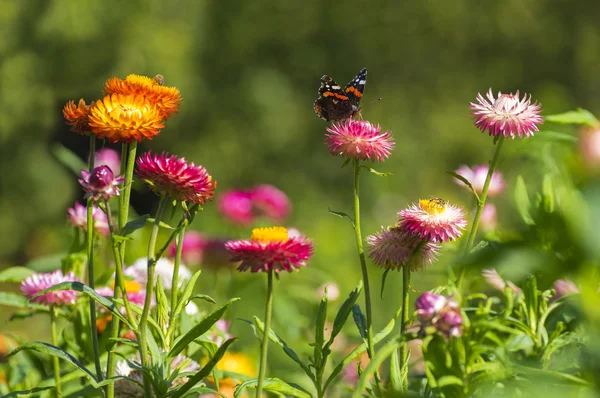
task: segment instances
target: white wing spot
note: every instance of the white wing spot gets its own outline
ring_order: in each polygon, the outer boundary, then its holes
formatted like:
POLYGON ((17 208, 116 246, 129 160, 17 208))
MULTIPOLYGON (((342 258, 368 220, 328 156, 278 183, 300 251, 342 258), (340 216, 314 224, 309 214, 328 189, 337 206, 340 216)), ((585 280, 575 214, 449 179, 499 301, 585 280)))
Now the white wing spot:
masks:
POLYGON ((366 80, 361 80, 360 79, 359 84, 364 85, 366 82, 366 80))

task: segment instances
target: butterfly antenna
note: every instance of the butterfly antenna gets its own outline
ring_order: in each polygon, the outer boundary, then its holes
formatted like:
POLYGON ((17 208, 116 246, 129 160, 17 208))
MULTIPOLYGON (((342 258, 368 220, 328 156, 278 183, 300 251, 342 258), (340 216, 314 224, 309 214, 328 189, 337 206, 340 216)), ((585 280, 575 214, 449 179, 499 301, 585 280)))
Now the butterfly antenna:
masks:
POLYGON ((381 97, 379 98, 378 99, 373 101, 368 104, 370 105, 378 102, 383 99, 381 97))

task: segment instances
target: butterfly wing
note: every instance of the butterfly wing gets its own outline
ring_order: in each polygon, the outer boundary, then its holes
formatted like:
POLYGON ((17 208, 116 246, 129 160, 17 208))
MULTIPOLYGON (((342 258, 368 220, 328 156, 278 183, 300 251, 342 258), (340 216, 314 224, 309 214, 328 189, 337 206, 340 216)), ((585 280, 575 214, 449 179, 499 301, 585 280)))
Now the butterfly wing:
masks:
POLYGON ((321 85, 318 91, 319 96, 313 105, 314 109, 318 116, 327 121, 334 120, 340 120, 345 119, 353 115, 355 110, 353 105, 344 89, 335 82, 331 77, 324 75, 321 79, 321 85))
POLYGON ((349 99, 352 104, 357 108, 357 113, 360 109, 359 106, 361 98, 363 94, 366 82, 367 74, 366 68, 362 68, 352 81, 347 84, 344 90, 345 94, 349 99))

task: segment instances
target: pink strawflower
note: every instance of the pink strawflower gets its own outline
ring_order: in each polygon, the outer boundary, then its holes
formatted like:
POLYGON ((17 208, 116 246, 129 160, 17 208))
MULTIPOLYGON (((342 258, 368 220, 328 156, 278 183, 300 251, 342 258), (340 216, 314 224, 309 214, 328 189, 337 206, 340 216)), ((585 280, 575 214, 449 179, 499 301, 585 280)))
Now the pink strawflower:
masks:
POLYGON ((254 222, 253 205, 250 192, 242 191, 230 191, 220 196, 218 206, 221 214, 231 221, 242 226, 250 225, 254 222))
POLYGON ((419 235, 412 234, 400 228, 389 227, 387 228, 382 227, 381 232, 371 235, 367 237, 369 256, 377 266, 384 268, 400 269, 405 265, 410 262, 410 269, 414 271, 422 269, 435 261, 438 251, 442 247, 438 244, 430 241, 426 241, 417 253, 417 248, 423 240, 419 235))
POLYGON ((581 293, 579 289, 572 280, 566 279, 559 279, 554 282, 553 287, 555 291, 555 295, 552 297, 551 301, 555 301, 564 296, 581 293))
POLYGON ((263 184, 251 189, 250 192, 252 203, 255 210, 259 215, 263 215, 276 222, 281 222, 285 220, 291 209, 291 204, 286 194, 274 186, 267 184, 263 184))
POLYGON ((35 296, 42 291, 63 282, 81 282, 72 271, 64 276, 61 270, 57 270, 50 273, 35 273, 27 277, 21 282, 20 289, 24 296, 36 303, 47 305, 70 305, 75 303, 77 298, 77 292, 73 290, 64 290, 49 292, 36 297, 35 296))
POLYGON ((233 255, 231 261, 242 261, 237 270, 244 271, 249 269, 253 272, 265 272, 273 270, 277 273, 284 271, 291 272, 307 265, 306 263, 312 255, 313 249, 312 243, 308 240, 304 238, 289 238, 287 230, 282 227, 270 227, 268 228, 257 228, 253 230, 251 239, 230 241, 225 244, 226 249, 233 255))
POLYGON ((485 204, 482 210, 480 221, 480 227, 487 231, 492 231, 496 228, 497 222, 497 210, 495 205, 491 204, 485 204))
MULTIPOLYGON (((125 288, 127 292, 128 301, 143 308, 145 302, 146 292, 144 289, 139 290, 135 289, 132 291, 129 290, 131 284, 126 284, 125 288)), ((112 298, 114 294, 114 289, 109 286, 104 286, 96 289, 96 291, 100 296, 112 298)), ((155 299, 153 295, 151 302, 151 306, 155 306, 155 299)), ((125 309, 124 306, 121 310, 121 312, 125 313, 125 309)))
POLYGON ((107 200, 114 196, 119 196, 119 186, 126 180, 122 177, 115 177, 110 167, 103 165, 93 169, 91 173, 84 170, 81 171, 82 178, 78 180, 86 193, 85 198, 91 197, 96 201, 101 200, 99 199, 107 200))
POLYGON ((587 129, 582 132, 579 142, 580 147, 580 151, 583 157, 586 166, 593 168, 598 168, 600 165, 600 127, 593 128, 587 129))
POLYGON ((107 166, 111 169, 113 173, 117 174, 120 172, 121 164, 121 156, 118 151, 110 148, 103 148, 95 152, 94 163, 94 167, 98 167, 103 165, 107 166))
MULTIPOLYGON (((85 231, 87 231, 87 208, 76 201, 73 208, 68 209, 69 216, 68 220, 72 225, 85 231)), ((92 212, 95 230, 100 236, 108 236, 110 233, 107 216, 101 209, 94 205, 92 212)))
MULTIPOLYGON (((185 264, 192 265, 196 265, 202 263, 205 250, 209 243, 209 239, 199 232, 195 231, 189 231, 185 233, 182 245, 182 250, 181 259, 185 264)), ((176 242, 173 242, 169 249, 169 254, 171 258, 174 258, 176 254, 177 246, 176 242)))
POLYGON ((429 292, 426 292, 417 298, 415 304, 417 317, 421 325, 421 333, 425 334, 429 328, 433 327, 437 331, 441 333, 447 338, 452 336, 459 337, 462 335, 462 315, 460 309, 459 304, 443 296, 434 294, 429 292))
POLYGON ((400 226, 404 230, 418 235, 423 239, 427 239, 433 242, 443 242, 456 240, 460 237, 467 224, 464 213, 462 208, 452 205, 441 199, 437 198, 420 200, 418 205, 413 205, 403 210, 398 213, 400 226))
POLYGON ((520 294, 522 290, 511 281, 505 281, 498 273, 495 269, 483 269, 481 273, 486 282, 498 290, 504 292, 506 287, 510 287, 515 294, 520 294))
POLYGON ((477 97, 477 103, 471 103, 470 109, 474 111, 473 115, 476 119, 475 124, 482 132, 488 131, 490 136, 500 136, 514 138, 517 136, 520 138, 533 136, 535 131, 539 131, 537 124, 543 124, 543 118, 540 114, 542 106, 537 103, 531 104, 531 96, 524 95, 523 99, 519 99, 519 91, 514 94, 503 94, 500 92, 495 100, 491 87, 487 94, 487 100, 479 93, 477 97))
MULTIPOLYGON (((470 182, 476 192, 479 194, 483 191, 484 184, 490 167, 486 165, 478 165, 471 168, 465 165, 461 165, 461 167, 454 172, 460 175, 470 182)), ((488 197, 493 197, 499 195, 504 190, 505 186, 501 172, 494 171, 488 188, 488 197)), ((456 183, 466 188, 468 188, 465 183, 455 178, 456 183)))
POLYGON ((349 119, 333 124, 327 128, 326 143, 332 155, 363 160, 377 161, 381 162, 390 156, 395 144, 394 140, 389 131, 381 134, 379 125, 375 125, 363 120, 358 120, 349 119))
POLYGON ((141 155, 137 160, 137 175, 146 181, 157 194, 162 195, 166 195, 176 200, 201 205, 213 198, 217 183, 212 181, 212 176, 208 174, 205 168, 201 166, 196 166, 193 162, 188 164, 184 158, 179 158, 174 155, 170 156, 164 152, 159 155, 148 152, 141 155))

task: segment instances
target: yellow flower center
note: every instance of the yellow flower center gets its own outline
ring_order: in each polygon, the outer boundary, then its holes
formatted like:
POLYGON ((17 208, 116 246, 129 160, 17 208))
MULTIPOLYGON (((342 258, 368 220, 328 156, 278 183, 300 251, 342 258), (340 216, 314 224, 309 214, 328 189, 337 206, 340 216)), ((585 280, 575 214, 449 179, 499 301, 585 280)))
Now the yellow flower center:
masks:
MULTIPOLYGON (((136 293, 141 291, 141 286, 138 282, 129 280, 125 280, 124 282, 125 290, 130 293, 136 293)), ((115 281, 111 282, 111 287, 114 291, 114 289, 115 281)))
POLYGON ((289 238, 287 229, 283 227, 266 227, 264 228, 256 228, 252 230, 251 240, 257 241, 265 243, 272 242, 286 242, 289 238))
POLYGON ((431 215, 438 215, 444 212, 446 208, 447 202, 440 198, 431 198, 429 199, 421 199, 419 202, 419 206, 424 210, 431 215))

